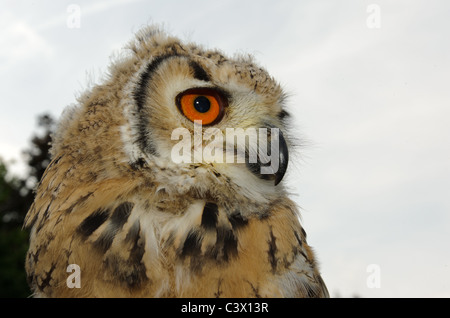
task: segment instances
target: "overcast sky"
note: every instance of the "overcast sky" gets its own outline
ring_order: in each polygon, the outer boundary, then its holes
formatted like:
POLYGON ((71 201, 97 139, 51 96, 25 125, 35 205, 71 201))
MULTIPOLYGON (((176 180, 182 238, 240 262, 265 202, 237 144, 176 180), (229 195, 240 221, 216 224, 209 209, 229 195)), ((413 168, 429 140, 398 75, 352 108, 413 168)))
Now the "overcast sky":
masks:
POLYGON ((323 275, 332 296, 393 297, 450 297, 450 2, 444 0, 322 1, 312 0, 292 1, 136 1, 41 1, 1 1, 0 8, 0 156, 6 161, 16 160, 9 165, 14 173, 22 173, 21 151, 28 147, 36 126, 36 115, 48 112, 57 117, 91 81, 97 80, 108 65, 112 54, 129 41, 140 27, 150 23, 164 23, 169 31, 176 35, 229 53, 250 52, 283 86, 290 95, 288 107, 294 116, 295 129, 305 142, 295 163, 290 165, 288 184, 302 210, 302 219, 308 235, 308 241, 317 251, 323 275), (81 9, 78 22, 76 9, 81 9))

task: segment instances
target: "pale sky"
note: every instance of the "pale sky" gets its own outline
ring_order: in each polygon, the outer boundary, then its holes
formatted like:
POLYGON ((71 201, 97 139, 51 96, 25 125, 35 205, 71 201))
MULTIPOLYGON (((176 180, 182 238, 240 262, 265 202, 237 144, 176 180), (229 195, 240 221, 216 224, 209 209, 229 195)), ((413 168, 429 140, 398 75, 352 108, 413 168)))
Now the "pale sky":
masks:
POLYGON ((314 247, 321 265, 322 274, 332 296, 391 297, 450 297, 450 3, 444 0, 322 1, 233 1, 137 1, 43 1, 3 1, 0 5, 0 158, 17 163, 9 165, 14 173, 23 173, 21 151, 27 148, 36 129, 36 115, 48 112, 57 117, 91 81, 96 82, 109 63, 110 57, 133 37, 133 33, 149 23, 163 23, 173 34, 228 53, 251 53, 283 86, 290 95, 288 106, 294 117, 293 123, 300 139, 304 141, 298 157, 291 160, 287 182, 301 208, 302 220, 308 234, 308 243, 314 247), (71 4, 80 9, 79 27, 74 22, 71 4))

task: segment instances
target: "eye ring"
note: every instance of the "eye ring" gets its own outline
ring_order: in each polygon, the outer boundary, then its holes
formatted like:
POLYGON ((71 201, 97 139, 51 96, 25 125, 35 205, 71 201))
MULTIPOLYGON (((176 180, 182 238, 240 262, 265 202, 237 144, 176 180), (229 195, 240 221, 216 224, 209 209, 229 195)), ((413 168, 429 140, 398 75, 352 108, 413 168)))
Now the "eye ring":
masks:
POLYGON ((214 88, 192 88, 182 92, 176 96, 176 104, 181 113, 188 119, 193 122, 196 120, 201 120, 203 126, 213 125, 219 122, 223 117, 225 108, 228 104, 227 99, 223 93, 214 88))

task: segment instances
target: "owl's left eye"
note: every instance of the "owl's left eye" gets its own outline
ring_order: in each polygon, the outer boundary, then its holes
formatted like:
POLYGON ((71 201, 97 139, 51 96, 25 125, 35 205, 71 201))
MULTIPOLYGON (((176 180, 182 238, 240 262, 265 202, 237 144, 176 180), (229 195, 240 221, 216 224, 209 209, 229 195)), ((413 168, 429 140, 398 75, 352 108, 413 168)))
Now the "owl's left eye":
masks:
POLYGON ((202 121, 202 125, 211 125, 219 122, 222 118, 224 113, 224 109, 227 103, 227 99, 217 90, 209 88, 193 88, 180 93, 176 98, 176 104, 183 115, 187 118, 192 121, 198 120, 202 121))

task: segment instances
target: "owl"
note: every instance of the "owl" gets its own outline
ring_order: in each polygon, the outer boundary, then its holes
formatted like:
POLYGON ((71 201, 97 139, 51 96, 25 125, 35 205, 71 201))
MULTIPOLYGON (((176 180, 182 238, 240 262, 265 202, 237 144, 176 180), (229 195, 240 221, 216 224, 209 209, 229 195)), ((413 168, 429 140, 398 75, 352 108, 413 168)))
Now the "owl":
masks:
POLYGON ((285 109, 286 95, 278 83, 248 55, 225 56, 222 52, 177 39, 156 26, 147 26, 140 30, 112 63, 101 84, 93 85, 77 99, 77 104, 65 108, 52 139, 51 161, 37 187, 35 198, 23 225, 30 230, 30 244, 25 263, 28 282, 35 297, 328 297, 327 289, 320 275, 314 253, 307 241, 296 204, 290 199, 283 180, 288 164, 292 143, 288 129, 289 114, 285 109))

